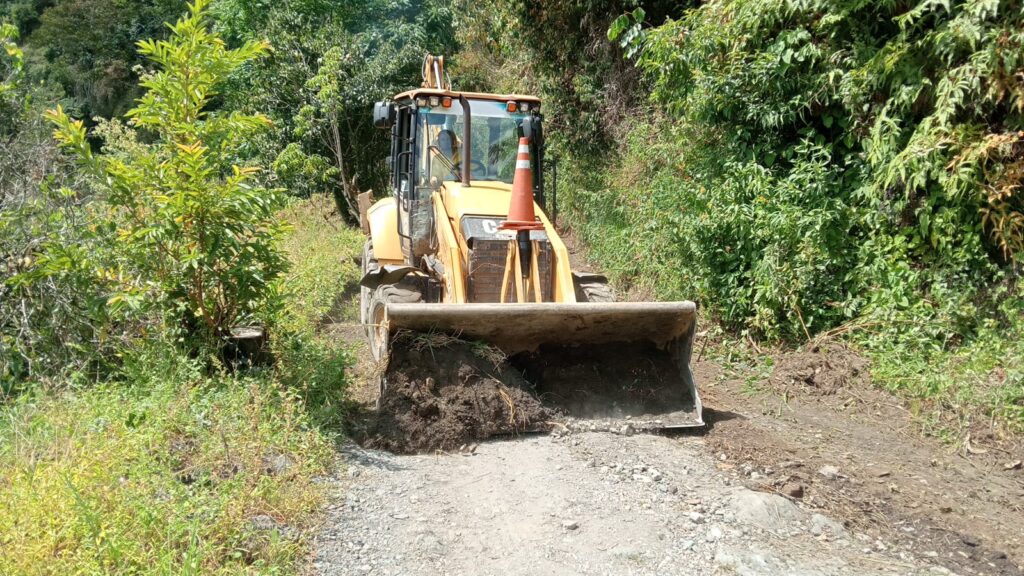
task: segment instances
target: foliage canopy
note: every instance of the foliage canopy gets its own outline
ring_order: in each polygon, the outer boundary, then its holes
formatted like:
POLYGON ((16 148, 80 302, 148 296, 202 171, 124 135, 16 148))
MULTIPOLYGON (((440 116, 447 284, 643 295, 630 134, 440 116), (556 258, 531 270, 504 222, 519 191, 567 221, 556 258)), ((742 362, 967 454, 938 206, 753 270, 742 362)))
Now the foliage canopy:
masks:
POLYGON ((225 37, 232 42, 266 38, 275 48, 273 54, 236 74, 225 104, 232 109, 265 111, 274 120, 275 129, 249 146, 249 153, 262 164, 273 166, 274 181, 299 196, 331 192, 341 213, 356 220, 355 196, 369 188, 383 194, 387 181, 385 157, 390 152, 388 138, 369 123, 373 102, 384 99, 417 84, 424 52, 449 53, 454 49, 454 13, 444 0, 326 2, 315 0, 296 2, 252 2, 237 0, 217 0, 214 9, 225 37))

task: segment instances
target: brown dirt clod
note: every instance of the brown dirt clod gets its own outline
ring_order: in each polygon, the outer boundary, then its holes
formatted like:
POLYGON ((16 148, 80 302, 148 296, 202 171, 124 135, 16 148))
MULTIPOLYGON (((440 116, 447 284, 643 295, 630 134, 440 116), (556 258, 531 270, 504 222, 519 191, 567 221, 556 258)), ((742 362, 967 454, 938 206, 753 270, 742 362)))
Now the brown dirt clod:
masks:
POLYGON ((387 373, 387 387, 379 409, 363 438, 364 445, 400 453, 413 453, 454 450, 478 440, 499 436, 548 430, 553 414, 533 395, 529 385, 515 369, 487 354, 483 348, 453 339, 440 346, 394 345, 387 373))
POLYGON ((774 368, 771 379, 774 384, 785 387, 795 385, 804 389, 808 392, 829 395, 846 388, 866 382, 869 377, 869 361, 846 347, 836 344, 812 346, 807 351, 800 351, 781 356, 774 368))

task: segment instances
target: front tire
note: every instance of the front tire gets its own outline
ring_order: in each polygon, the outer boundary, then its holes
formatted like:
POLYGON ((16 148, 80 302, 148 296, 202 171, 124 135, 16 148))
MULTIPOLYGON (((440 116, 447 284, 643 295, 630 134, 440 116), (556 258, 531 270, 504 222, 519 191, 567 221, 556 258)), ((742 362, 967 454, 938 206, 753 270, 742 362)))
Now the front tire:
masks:
POLYGON ((382 285, 372 292, 367 305, 364 324, 366 331, 371 353, 378 366, 375 371, 379 392, 377 400, 377 408, 379 409, 387 387, 386 369, 390 348, 390 331, 387 320, 387 305, 395 303, 415 303, 423 301, 422 292, 410 279, 406 278, 397 283, 382 285))
POLYGON ((578 276, 574 274, 574 284, 577 302, 606 303, 610 303, 615 302, 615 296, 606 278, 602 276, 586 274, 578 276))

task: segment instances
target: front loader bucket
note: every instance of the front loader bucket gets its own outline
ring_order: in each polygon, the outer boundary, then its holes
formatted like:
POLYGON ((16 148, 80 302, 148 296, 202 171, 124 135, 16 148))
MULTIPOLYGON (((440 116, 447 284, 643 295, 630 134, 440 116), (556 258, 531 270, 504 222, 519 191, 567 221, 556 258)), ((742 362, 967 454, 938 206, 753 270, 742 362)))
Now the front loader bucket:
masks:
POLYGON ((696 323, 696 305, 691 302, 662 303, 413 304, 387 304, 386 323, 390 335, 403 330, 422 332, 444 332, 464 339, 482 341, 501 349, 536 385, 543 398, 565 409, 571 414, 590 418, 629 419, 633 428, 676 428, 702 426, 702 404, 694 383, 690 363, 696 323))

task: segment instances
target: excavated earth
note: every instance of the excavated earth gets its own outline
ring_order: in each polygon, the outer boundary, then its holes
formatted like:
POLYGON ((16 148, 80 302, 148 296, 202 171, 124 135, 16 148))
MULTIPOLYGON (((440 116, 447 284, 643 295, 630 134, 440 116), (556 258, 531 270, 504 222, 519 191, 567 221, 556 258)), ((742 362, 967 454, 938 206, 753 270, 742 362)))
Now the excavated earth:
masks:
POLYGON ((507 436, 550 430, 553 414, 533 394, 524 378, 491 349, 445 338, 437 346, 426 342, 396 342, 387 371, 387 386, 378 409, 372 413, 359 438, 363 446, 401 453, 453 451, 494 436, 507 436))

